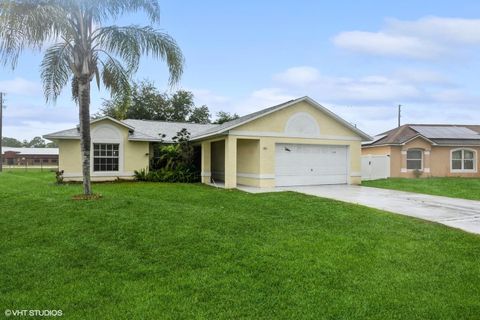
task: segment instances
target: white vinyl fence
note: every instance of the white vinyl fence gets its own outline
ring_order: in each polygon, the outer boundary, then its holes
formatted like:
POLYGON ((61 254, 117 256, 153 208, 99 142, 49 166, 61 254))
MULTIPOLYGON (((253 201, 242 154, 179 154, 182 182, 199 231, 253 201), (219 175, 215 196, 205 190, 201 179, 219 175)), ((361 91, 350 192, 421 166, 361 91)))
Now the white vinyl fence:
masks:
POLYGON ((362 157, 362 180, 369 180, 384 179, 390 177, 390 157, 387 155, 366 155, 362 157))

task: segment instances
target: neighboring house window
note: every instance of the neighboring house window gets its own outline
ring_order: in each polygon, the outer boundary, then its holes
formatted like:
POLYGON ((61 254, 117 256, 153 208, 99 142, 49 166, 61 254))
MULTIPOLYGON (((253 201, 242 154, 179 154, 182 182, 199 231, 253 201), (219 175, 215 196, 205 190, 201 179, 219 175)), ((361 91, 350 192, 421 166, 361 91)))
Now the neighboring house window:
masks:
POLYGON ((452 150, 451 155, 451 166, 452 172, 461 172, 476 171, 476 153, 474 150, 464 149, 460 149, 456 150, 452 150))
POLYGON ((106 171, 119 171, 119 144, 110 144, 94 143, 94 156, 93 161, 94 159, 93 171, 97 172, 106 171))
POLYGON ((407 151, 407 169, 410 170, 422 170, 423 168, 423 151, 418 149, 412 149, 407 151))

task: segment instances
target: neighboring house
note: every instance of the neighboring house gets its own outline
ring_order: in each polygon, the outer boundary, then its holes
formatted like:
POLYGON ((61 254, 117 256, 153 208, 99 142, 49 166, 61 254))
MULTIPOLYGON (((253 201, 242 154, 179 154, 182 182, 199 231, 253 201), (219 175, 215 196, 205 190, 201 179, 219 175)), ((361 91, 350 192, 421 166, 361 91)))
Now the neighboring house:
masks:
POLYGON ((385 155, 390 157, 390 177, 414 177, 414 170, 421 171, 423 177, 435 176, 440 177, 449 176, 480 177, 478 171, 479 161, 478 156, 480 149, 480 125, 447 125, 425 124, 406 124, 376 136, 373 141, 364 143, 362 147, 362 155, 385 155))
MULTIPOLYGON (((203 183, 207 183, 223 181, 226 188, 233 188, 238 184, 257 187, 268 187, 294 185, 340 184, 357 184, 361 182, 360 171, 361 141, 372 140, 369 136, 308 97, 304 97, 280 104, 220 125, 163 122, 157 121, 127 120, 119 121, 107 117, 91 121, 92 150, 91 159, 91 174, 93 180, 109 180, 117 178, 131 178, 135 170, 148 168, 155 144, 159 142, 172 143, 171 138, 184 127, 191 133, 191 139, 197 150, 203 183)), ((43 136, 58 143, 60 150, 60 170, 64 170, 65 180, 78 180, 82 179, 81 170, 80 137, 78 127, 43 136)))
POLYGON ((24 148, 6 147, 2 147, 3 158, 2 156, 3 164, 5 165, 18 166, 16 165, 25 166, 58 166, 59 148, 24 148))

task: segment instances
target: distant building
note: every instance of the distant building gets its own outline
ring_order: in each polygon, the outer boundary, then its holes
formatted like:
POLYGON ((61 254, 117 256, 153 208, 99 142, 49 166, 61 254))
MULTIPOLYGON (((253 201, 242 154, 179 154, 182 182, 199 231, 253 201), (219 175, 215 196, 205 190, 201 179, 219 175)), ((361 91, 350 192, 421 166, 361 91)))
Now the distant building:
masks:
POLYGON ((58 166, 58 157, 59 153, 58 148, 22 148, 6 147, 2 147, 3 158, 3 165, 28 166, 58 166))

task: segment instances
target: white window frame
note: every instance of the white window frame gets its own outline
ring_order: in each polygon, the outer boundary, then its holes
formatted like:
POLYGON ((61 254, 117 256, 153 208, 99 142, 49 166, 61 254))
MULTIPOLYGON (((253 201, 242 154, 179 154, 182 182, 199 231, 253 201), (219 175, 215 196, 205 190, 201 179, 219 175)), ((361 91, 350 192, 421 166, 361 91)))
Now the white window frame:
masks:
POLYGON ((120 143, 111 143, 113 142, 105 143, 93 142, 92 145, 93 156, 91 165, 92 169, 95 174, 109 172, 107 173, 118 172, 120 171, 120 143), (117 160, 117 170, 100 170, 96 171, 95 168, 95 158, 116 158, 117 160), (95 156, 95 145, 103 145, 107 146, 110 145, 114 145, 118 146, 117 151, 118 153, 116 157, 112 156, 113 157, 101 156, 95 156))
POLYGON ((467 148, 458 148, 450 150, 450 172, 453 173, 477 173, 477 164, 478 160, 477 156, 477 152, 475 149, 467 148), (473 169, 464 169, 464 162, 465 160, 464 155, 464 151, 468 151, 473 152, 474 156, 473 163, 473 169), (461 160, 462 165, 462 169, 453 169, 453 153, 457 151, 462 151, 462 158, 460 159, 454 159, 457 160, 461 160))
POLYGON ((110 124, 101 124, 92 129, 92 137, 91 146, 90 161, 91 163, 90 168, 90 172, 91 176, 96 177, 100 177, 123 176, 128 174, 124 172, 124 142, 122 138, 122 134, 118 128, 110 124), (94 171, 94 151, 93 143, 98 144, 119 144, 119 171, 94 171), (104 133, 97 133, 105 129, 109 130, 106 138, 104 133))
POLYGON ((407 150, 406 151, 406 155, 405 153, 406 158, 405 169, 406 167, 407 171, 413 171, 418 170, 423 171, 424 169, 424 150, 422 149, 416 148, 412 148, 407 150), (413 161, 417 161, 420 160, 421 164, 421 168, 419 169, 408 169, 408 162, 409 160, 413 161), (421 153, 421 159, 409 159, 408 156, 408 151, 420 151, 421 153))

